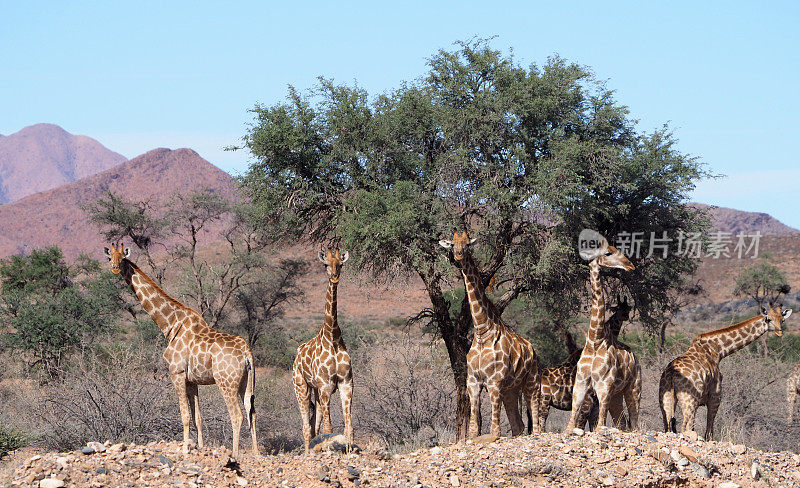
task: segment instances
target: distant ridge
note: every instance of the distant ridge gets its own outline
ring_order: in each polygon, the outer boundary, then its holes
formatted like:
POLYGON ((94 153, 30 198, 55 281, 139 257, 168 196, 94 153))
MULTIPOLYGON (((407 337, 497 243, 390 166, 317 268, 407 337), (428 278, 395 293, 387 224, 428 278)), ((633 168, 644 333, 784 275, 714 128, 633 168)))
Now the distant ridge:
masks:
POLYGON ((734 235, 741 232, 747 234, 751 234, 757 231, 764 235, 785 235, 800 234, 800 230, 795 229, 784 224, 778 220, 766 213, 741 211, 741 210, 715 206, 699 203, 690 203, 689 205, 696 208, 707 211, 711 219, 711 227, 715 230, 726 232, 730 232, 734 235))
POLYGON ((37 124, 26 127, 15 133, 7 136, 0 135, 0 204, 16 201, 29 195, 43 191, 95 174, 124 162, 125 157, 106 148, 97 141, 87 136, 73 135, 56 125, 50 124, 37 124))
MULTIPOLYGON (((95 175, 0 206, 0 257, 28 252, 32 249, 50 245, 59 245, 68 259, 75 259, 82 251, 99 258, 104 243, 96 226, 90 221, 81 207, 96 200, 111 191, 133 200, 147 200, 156 205, 164 202, 175 193, 207 188, 232 196, 236 190, 236 183, 229 175, 202 158, 192 149, 180 149, 174 150, 159 148, 148 152, 138 157, 95 175)), ((208 236, 212 239, 219 236, 208 236)))

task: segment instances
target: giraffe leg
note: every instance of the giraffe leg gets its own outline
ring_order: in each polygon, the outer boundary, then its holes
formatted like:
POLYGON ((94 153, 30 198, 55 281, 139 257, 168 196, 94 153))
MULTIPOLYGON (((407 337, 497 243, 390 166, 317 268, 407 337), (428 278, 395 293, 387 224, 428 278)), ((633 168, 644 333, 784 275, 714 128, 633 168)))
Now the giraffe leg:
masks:
POLYGON ((642 370, 638 369, 633 383, 630 388, 626 389, 624 392, 625 401, 628 411, 629 429, 633 431, 638 430, 639 412, 639 408, 641 397, 641 388, 642 386, 641 371, 642 370))
POLYGON ((230 385, 220 385, 220 390, 222 393, 228 410, 231 421, 233 434, 233 457, 235 458, 239 456, 239 440, 241 428, 244 417, 239 400, 238 390, 238 386, 235 387, 230 385))
POLYGON ((690 393, 681 391, 677 395, 677 400, 681 408, 683 419, 681 432, 686 433, 694 430, 694 424, 696 411, 698 406, 698 402, 690 393))
POLYGON ((322 420, 322 430, 318 433, 322 434, 327 433, 332 433, 333 431, 330 415, 330 399, 334 389, 329 385, 325 385, 319 389, 319 401, 317 414, 321 416, 322 420))
POLYGON ((519 402, 520 390, 510 390, 501 395, 502 403, 505 408, 507 417, 512 431, 512 436, 519 436, 524 430, 524 426, 519 409, 519 402))
POLYGON ((186 390, 187 394, 187 399, 189 404, 191 416, 196 427, 197 431, 197 439, 198 447, 202 449, 204 446, 202 424, 202 419, 200 411, 198 388, 197 384, 187 382, 186 390))
POLYGON ((314 391, 314 398, 313 403, 311 406, 310 414, 311 422, 313 430, 311 435, 313 436, 321 434, 322 428, 322 416, 320 408, 319 397, 319 390, 315 388, 314 391))
POLYGON ((596 396, 592 390, 589 395, 587 395, 584 401, 584 409, 586 412, 586 428, 590 431, 595 431, 597 427, 599 412, 598 402, 596 396))
POLYGON ((501 437, 500 416, 502 405, 499 384, 494 383, 487 386, 487 390, 491 406, 491 419, 490 434, 497 437, 501 437))
POLYGON ((551 407, 550 399, 550 395, 542 393, 540 397, 539 406, 539 425, 541 432, 546 432, 546 422, 549 415, 550 405, 551 407))
POLYGON ((523 395, 529 410, 529 416, 530 420, 533 424, 529 431, 532 433, 541 433, 544 429, 544 423, 540 421, 541 415, 540 410, 542 403, 541 398, 542 394, 540 385, 541 381, 541 376, 538 370, 534 373, 533 372, 523 387, 523 395))
POLYGON ((181 414, 181 418, 183 426, 183 453, 189 453, 190 431, 190 425, 192 420, 190 404, 187 394, 187 382, 185 372, 170 374, 170 376, 176 389, 181 414))
POLYGON ((481 389, 480 383, 472 376, 468 376, 467 381, 467 387, 470 403, 470 416, 468 432, 468 438, 473 438, 480 435, 481 427, 480 397, 481 389))
POLYGON ((665 432, 676 432, 675 425, 675 415, 676 395, 673 382, 670 377, 669 370, 665 370, 661 377, 659 387, 659 404, 662 415, 663 423, 665 432))
POLYGON ((344 421, 344 434, 347 438, 350 444, 354 444, 353 433, 353 429, 351 419, 351 404, 353 387, 352 386, 352 378, 347 378, 339 383, 339 390, 344 421))
POLYGON ((256 419, 257 417, 254 402, 255 401, 253 389, 254 389, 254 379, 253 375, 255 374, 253 367, 248 365, 244 372, 239 389, 239 396, 240 400, 244 406, 245 414, 251 437, 251 449, 254 454, 259 454, 256 433, 256 419))
POLYGON ((610 398, 608 385, 604 383, 595 383, 595 392, 598 402, 598 419, 597 428, 602 427, 606 425, 606 418, 609 410, 610 398))
POLYGON ((706 403, 707 411, 707 417, 706 428, 704 436, 705 440, 709 440, 713 439, 714 421, 720 404, 722 391, 721 383, 722 377, 718 372, 715 384, 710 386, 713 388, 709 395, 706 403))
POLYGON ((309 454, 309 444, 314 435, 314 422, 312 410, 314 407, 311 402, 311 389, 308 384, 304 381, 301 375, 295 373, 294 378, 294 388, 301 416, 302 424, 302 430, 306 454, 309 454))
POLYGON ((579 367, 576 373, 572 394, 571 415, 566 430, 569 431, 577 427, 579 414, 580 410, 583 406, 589 388, 590 378, 588 373, 583 372, 579 363, 579 367))
POLYGON ((786 397, 788 405, 788 423, 791 424, 793 423, 793 419, 797 394, 797 387, 794 380, 791 377, 787 382, 786 397))
POLYGON ((612 421, 615 427, 621 430, 625 430, 626 424, 626 419, 624 418, 623 395, 617 394, 609 399, 608 406, 609 413, 611 414, 612 421))

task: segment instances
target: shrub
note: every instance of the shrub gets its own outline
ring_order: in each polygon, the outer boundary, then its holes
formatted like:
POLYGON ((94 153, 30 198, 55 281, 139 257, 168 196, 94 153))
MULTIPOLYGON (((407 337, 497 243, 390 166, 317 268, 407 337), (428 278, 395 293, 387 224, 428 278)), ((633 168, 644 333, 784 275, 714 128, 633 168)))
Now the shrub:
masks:
POLYGON ((6 427, 0 423, 0 460, 10 452, 23 447, 26 443, 26 439, 24 435, 15 429, 6 427))

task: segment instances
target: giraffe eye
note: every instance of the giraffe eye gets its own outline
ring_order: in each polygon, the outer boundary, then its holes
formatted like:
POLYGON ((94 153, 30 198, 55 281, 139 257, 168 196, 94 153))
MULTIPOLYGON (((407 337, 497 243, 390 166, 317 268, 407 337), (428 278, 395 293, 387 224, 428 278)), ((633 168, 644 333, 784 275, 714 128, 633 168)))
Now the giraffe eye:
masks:
POLYGON ((770 323, 772 320, 771 318, 767 317, 766 316, 765 321, 766 323, 770 323))

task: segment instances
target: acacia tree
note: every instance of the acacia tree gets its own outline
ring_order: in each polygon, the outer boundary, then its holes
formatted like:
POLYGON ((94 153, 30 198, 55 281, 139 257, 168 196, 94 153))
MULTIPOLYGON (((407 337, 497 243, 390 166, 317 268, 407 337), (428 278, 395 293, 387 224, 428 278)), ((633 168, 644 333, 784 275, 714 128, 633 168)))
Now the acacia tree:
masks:
POLYGON ((766 261, 762 261, 751 266, 746 267, 739 273, 735 279, 734 295, 749 297, 758 303, 759 307, 763 306, 765 301, 774 302, 783 294, 788 294, 791 289, 784 275, 778 268, 766 261))
MULTIPOLYGON (((459 43, 454 51, 439 50, 430 60, 426 77, 371 99, 366 91, 321 78, 315 90, 306 96, 290 87, 287 102, 253 108, 255 122, 242 140, 255 159, 240 181, 274 238, 303 238, 316 243, 334 238, 350 251, 357 266, 381 277, 402 274, 420 276, 432 304, 416 316, 433 324, 447 346, 457 393, 456 419, 459 438, 465 436, 469 413, 466 391, 466 356, 471 340, 471 316, 462 295, 448 290, 461 286, 460 274, 437 240, 451 237, 454 229, 466 229, 479 240, 475 250, 484 287, 494 276, 499 288, 495 302, 500 312, 519 295, 534 298, 560 316, 576 313, 584 299, 587 268, 579 259, 574 244, 580 229, 588 226, 612 237, 621 230, 654 231, 698 230, 703 224, 698 212, 683 205, 696 180, 706 175, 699 162, 674 150, 674 138, 666 128, 651 134, 637 134, 626 110, 587 69, 554 56, 542 67, 521 67, 512 59, 480 40, 459 43)), ((694 269, 692 260, 670 252, 667 258, 636 259, 637 270, 625 276, 625 284, 646 326, 654 327, 666 320, 673 306, 668 290, 682 287, 681 275, 694 269)))

